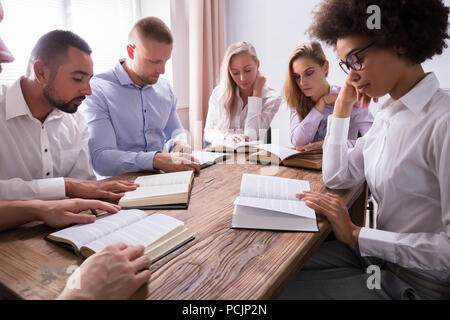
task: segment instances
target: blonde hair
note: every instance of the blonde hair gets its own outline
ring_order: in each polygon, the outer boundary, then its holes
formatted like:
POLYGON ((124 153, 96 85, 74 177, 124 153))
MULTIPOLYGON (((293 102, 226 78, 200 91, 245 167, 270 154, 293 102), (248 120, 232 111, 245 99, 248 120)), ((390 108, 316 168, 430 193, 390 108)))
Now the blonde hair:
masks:
POLYGON ((313 60, 322 67, 327 60, 319 42, 313 41, 311 42, 305 43, 295 49, 289 59, 287 74, 283 90, 287 104, 291 107, 296 109, 298 115, 301 120, 305 118, 314 106, 315 104, 311 98, 306 96, 298 86, 294 77, 293 64, 298 58, 309 58, 313 60))
POLYGON ((253 60, 258 64, 258 60, 255 48, 251 44, 247 42, 239 42, 233 44, 228 47, 221 65, 220 72, 220 79, 219 86, 222 90, 221 95, 219 99, 219 106, 222 119, 220 125, 219 124, 220 129, 228 129, 230 125, 230 108, 234 101, 236 88, 237 86, 230 74, 229 69, 232 58, 237 55, 242 53, 246 53, 250 55, 253 60))

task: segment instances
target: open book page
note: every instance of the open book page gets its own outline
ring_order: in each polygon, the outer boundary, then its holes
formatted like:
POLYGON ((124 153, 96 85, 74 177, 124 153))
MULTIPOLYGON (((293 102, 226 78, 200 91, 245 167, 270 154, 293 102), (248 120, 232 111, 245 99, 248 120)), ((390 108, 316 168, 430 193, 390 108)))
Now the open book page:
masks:
POLYGON ((302 152, 285 147, 273 144, 262 144, 257 146, 258 149, 267 151, 275 155, 281 159, 281 161, 295 154, 299 154, 302 152))
POLYGON ((282 212, 301 217, 315 219, 315 214, 314 210, 308 207, 304 202, 298 199, 294 200, 266 199, 247 197, 240 196, 235 200, 234 204, 243 206, 263 209, 278 212, 282 212))
POLYGON ((141 220, 129 225, 126 227, 109 234, 85 245, 85 247, 97 252, 106 246, 114 243, 121 242, 131 245, 143 245, 146 247, 158 240, 164 241, 164 239, 169 238, 175 234, 177 230, 181 230, 185 224, 182 221, 163 214, 153 214, 141 220))
POLYGON ((78 249, 88 243, 105 236, 107 234, 115 231, 128 225, 130 225, 147 217, 146 212, 139 210, 122 210, 115 214, 105 215, 97 218, 95 222, 91 224, 80 224, 52 233, 50 236, 66 239, 75 244, 78 249))
POLYGON ((279 212, 265 209, 261 210, 260 208, 239 206, 235 206, 235 207, 232 219, 232 226, 234 227, 254 229, 281 230, 317 232, 318 228, 315 216, 311 219, 308 217, 286 214, 279 212))
POLYGON ((119 204, 125 200, 133 199, 148 198, 168 195, 185 193, 189 192, 189 184, 173 184, 171 185, 150 186, 140 187, 133 191, 126 192, 124 198, 123 196, 119 202, 119 204))
POLYGON ((210 152, 197 150, 193 150, 195 151, 192 151, 192 156, 199 160, 201 166, 202 165, 210 163, 213 163, 218 160, 223 160, 223 158, 229 155, 227 153, 215 152, 210 152))
POLYGON ((285 200, 300 201, 296 198, 296 194, 304 190, 310 190, 310 186, 308 181, 269 176, 247 174, 243 174, 241 183, 240 196, 245 197, 285 200))
POLYGON ((155 186, 169 185, 178 184, 188 184, 191 182, 191 178, 194 171, 188 170, 190 171, 184 171, 169 173, 151 175, 143 176, 138 177, 135 181, 135 183, 140 184, 140 187, 155 186))

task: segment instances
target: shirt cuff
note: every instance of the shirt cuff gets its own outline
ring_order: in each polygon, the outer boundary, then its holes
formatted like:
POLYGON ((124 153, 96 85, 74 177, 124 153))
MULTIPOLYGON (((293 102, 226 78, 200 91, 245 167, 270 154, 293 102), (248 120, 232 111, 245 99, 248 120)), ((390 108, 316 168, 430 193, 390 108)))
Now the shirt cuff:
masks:
POLYGON ((56 178, 41 179, 37 180, 38 192, 38 198, 44 200, 49 200, 62 199, 66 197, 65 183, 64 178, 60 177, 56 178))
POLYGON ((152 170, 156 170, 153 165, 155 154, 161 151, 152 151, 150 152, 142 152, 137 155, 136 164, 138 167, 140 171, 152 170))
POLYGON ((350 122, 350 117, 346 118, 335 118, 331 115, 328 116, 327 133, 327 142, 330 144, 337 144, 339 145, 347 143, 349 126, 350 122))
POLYGON ((362 227, 358 239, 358 243, 361 256, 370 256, 380 258, 391 262, 396 264, 396 256, 395 252, 396 244, 396 234, 392 232, 362 227))

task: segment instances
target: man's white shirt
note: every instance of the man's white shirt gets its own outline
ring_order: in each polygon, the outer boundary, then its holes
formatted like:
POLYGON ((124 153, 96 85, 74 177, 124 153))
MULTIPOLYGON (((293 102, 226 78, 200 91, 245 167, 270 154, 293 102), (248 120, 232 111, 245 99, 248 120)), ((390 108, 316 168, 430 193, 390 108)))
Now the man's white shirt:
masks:
POLYGON ((89 132, 83 116, 78 112, 70 114, 54 109, 47 117, 43 123, 33 117, 23 95, 19 78, 12 86, 0 86, 0 200, 60 199, 66 196, 63 176, 89 180, 95 179, 90 158, 88 146, 89 132))

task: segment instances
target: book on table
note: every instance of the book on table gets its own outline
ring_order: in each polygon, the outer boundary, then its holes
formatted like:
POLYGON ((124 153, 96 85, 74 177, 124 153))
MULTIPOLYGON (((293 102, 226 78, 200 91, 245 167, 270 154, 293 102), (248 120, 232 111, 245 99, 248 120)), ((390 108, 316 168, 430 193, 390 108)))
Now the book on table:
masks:
POLYGON ((53 243, 63 246, 72 250, 78 255, 85 258, 103 249, 105 246, 121 242, 130 245, 143 245, 145 248, 145 253, 155 262, 195 238, 182 221, 166 215, 158 213, 147 215, 144 211, 136 209, 129 210, 122 210, 115 214, 108 214, 98 217, 94 223, 88 224, 78 224, 49 234, 45 239, 53 243))
POLYGON ((214 152, 210 152, 198 150, 194 150, 193 152, 192 150, 192 156, 199 160, 200 164, 200 168, 202 169, 215 164, 220 163, 226 160, 230 157, 230 154, 228 153, 214 152))
POLYGON ((214 152, 225 152, 225 153, 229 152, 234 153, 232 152, 243 153, 250 153, 258 150, 254 147, 262 142, 260 141, 245 141, 235 142, 227 139, 223 139, 225 140, 214 141, 211 146, 205 148, 205 151, 214 152))
POLYGON ((307 151, 298 151, 290 148, 272 144, 262 144, 256 146, 257 150, 258 151, 249 155, 249 161, 258 162, 265 164, 285 165, 286 166, 315 169, 322 169, 322 157, 323 153, 322 149, 307 151))
POLYGON ((187 171, 141 176, 135 179, 135 183, 141 185, 135 190, 126 192, 124 196, 120 200, 118 204, 124 208, 151 209, 185 209, 188 207, 194 176, 194 172, 191 170, 187 171))
POLYGON ((319 232, 315 211, 307 206, 304 202, 296 198, 296 194, 304 190, 310 190, 309 182, 301 180, 259 175, 247 174, 243 174, 241 182, 240 195, 234 200, 235 207, 232 216, 231 228, 258 229, 269 230, 290 231, 319 232))

